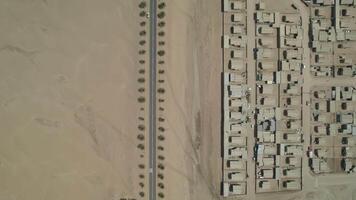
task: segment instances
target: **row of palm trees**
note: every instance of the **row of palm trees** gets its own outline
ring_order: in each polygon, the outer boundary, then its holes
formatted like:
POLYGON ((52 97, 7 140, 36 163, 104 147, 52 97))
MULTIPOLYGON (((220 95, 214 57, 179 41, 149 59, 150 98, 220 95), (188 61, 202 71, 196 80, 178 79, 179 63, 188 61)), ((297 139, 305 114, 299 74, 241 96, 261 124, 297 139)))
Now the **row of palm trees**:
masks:
MULTIPOLYGON (((140 111, 144 111, 144 107, 146 100, 145 96, 146 92, 146 78, 145 80, 146 73, 146 69, 147 37, 147 21, 146 17, 147 11, 147 0, 140 0, 138 7, 139 7, 139 14, 141 21, 139 25, 141 29, 139 32, 139 48, 138 55, 140 56, 139 61, 139 71, 138 69, 139 78, 136 80, 139 84, 138 92, 139 94, 137 100, 140 106, 140 111)), ((139 123, 137 127, 138 131, 137 139, 138 141, 137 147, 140 152, 140 157, 143 158, 145 157, 145 133, 146 129, 145 122, 145 113, 146 112, 141 112, 140 116, 138 117, 139 123)), ((137 194, 142 198, 146 197, 144 192, 146 176, 145 178, 145 168, 144 159, 142 159, 142 163, 138 164, 138 167, 141 171, 138 177, 139 179, 139 184, 140 190, 137 194)))
MULTIPOLYGON (((141 106, 140 110, 144 111, 144 106, 146 102, 145 76, 146 72, 145 67, 146 61, 145 57, 147 53, 147 18, 146 20, 148 5, 147 0, 140 0, 139 5, 138 4, 140 10, 139 15, 142 20, 139 24, 142 29, 139 33, 140 39, 138 44, 140 48, 137 54, 141 57, 139 60, 140 67, 138 72, 140 77, 137 80, 140 86, 139 85, 138 91, 139 95, 137 99, 138 103, 143 106, 141 106)), ((159 40, 158 43, 159 50, 157 51, 159 68, 158 71, 159 76, 158 83, 158 87, 157 91, 159 95, 158 94, 159 112, 163 113, 164 109, 163 104, 165 101, 164 96, 165 90, 163 86, 165 81, 163 77, 165 73, 163 66, 165 64, 164 57, 166 53, 164 47, 166 43, 164 40, 165 33, 164 28, 166 26, 166 22, 164 20, 166 14, 164 10, 166 8, 166 4, 163 0, 159 0, 157 7, 158 7, 159 11, 157 15, 159 21, 158 21, 157 25, 159 29, 157 35, 159 40)), ((163 162, 165 158, 163 154, 164 150, 163 142, 165 139, 164 133, 166 129, 162 126, 159 126, 158 129, 159 133, 157 137, 158 141, 158 145, 157 147, 158 153, 157 157, 159 161, 157 167, 159 171, 157 175, 159 182, 158 180, 157 186, 162 190, 158 192, 158 198, 164 199, 165 195, 164 196, 163 190, 165 187, 163 182, 164 176, 163 171, 165 168, 163 162)), ((145 134, 146 128, 144 124, 144 117, 140 115, 138 128, 139 134, 136 136, 139 142, 137 146, 138 150, 142 152, 141 157, 144 157, 145 145, 145 134)), ((139 192, 139 196, 143 198, 145 195, 143 188, 145 187, 144 181, 146 176, 143 173, 139 175, 140 180, 139 185, 143 190, 139 192)), ((159 117, 158 122, 162 124, 165 120, 164 117, 159 117)), ((138 164, 139 169, 144 170, 146 166, 143 164, 138 164)))
POLYGON ((157 147, 158 152, 157 161, 158 159, 157 166, 158 173, 157 176, 158 196, 161 200, 165 198, 164 191, 165 187, 164 182, 164 168, 165 170, 164 162, 165 158, 163 152, 164 154, 164 149, 163 145, 165 140, 165 131, 164 124, 165 120, 164 115, 164 99, 165 90, 164 85, 165 81, 165 71, 164 67, 165 62, 164 59, 166 54, 165 49, 166 42, 165 41, 165 34, 166 36, 165 29, 166 24, 165 19, 166 15, 165 10, 166 6, 166 2, 163 0, 159 0, 157 7, 158 7, 158 15, 157 13, 158 20, 157 24, 158 28, 158 34, 157 32, 158 40, 158 49, 157 53, 158 57, 158 87, 157 92, 160 116, 158 119, 158 133, 159 133, 157 137, 159 146, 157 147))

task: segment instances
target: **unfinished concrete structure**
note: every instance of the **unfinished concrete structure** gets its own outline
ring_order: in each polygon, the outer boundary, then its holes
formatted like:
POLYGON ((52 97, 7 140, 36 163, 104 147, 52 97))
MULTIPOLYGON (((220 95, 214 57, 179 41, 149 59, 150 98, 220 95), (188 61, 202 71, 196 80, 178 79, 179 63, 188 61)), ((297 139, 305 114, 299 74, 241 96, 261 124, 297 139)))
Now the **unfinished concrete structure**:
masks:
POLYGON ((310 23, 312 37, 310 39, 312 49, 311 58, 311 74, 317 77, 333 77, 337 78, 350 77, 356 77, 356 70, 355 51, 353 47, 356 43, 356 24, 354 19, 356 15, 355 5, 353 0, 344 0, 326 1, 320 0, 310 3, 311 14, 310 18, 311 24, 310 23))
POLYGON ((301 179, 302 175, 301 171, 303 134, 301 130, 302 124, 301 102, 302 66, 302 58, 303 54, 302 47, 303 30, 301 26, 301 19, 298 13, 283 13, 264 10, 263 1, 260 1, 257 7, 256 18, 256 52, 255 50, 256 68, 257 97, 256 118, 256 145, 255 149, 256 167, 256 193, 281 191, 290 190, 301 190, 301 179))
POLYGON ((250 91, 246 84, 246 0, 233 1, 224 0, 224 34, 223 38, 224 54, 224 73, 223 77, 224 83, 223 100, 223 114, 224 118, 223 135, 223 189, 222 194, 226 197, 246 194, 247 186, 246 182, 247 174, 247 158, 246 123, 250 117, 249 95, 250 91))
POLYGON ((352 94, 343 86, 345 82, 355 85, 353 57, 356 53, 352 47, 354 43, 353 33, 354 21, 353 13, 356 9, 353 1, 316 0, 312 1, 290 1, 258 0, 252 2, 239 0, 225 0, 224 5, 238 4, 239 9, 225 8, 223 45, 224 49, 224 152, 227 156, 234 154, 238 159, 231 161, 245 170, 229 173, 226 159, 224 159, 223 188, 222 194, 227 198, 245 192, 246 196, 237 198, 257 199, 267 196, 285 195, 285 191, 310 191, 311 180, 321 180, 317 173, 340 173, 345 174, 353 172, 355 167, 356 141, 352 135, 355 111, 345 111, 354 109, 355 105, 351 102, 337 101, 331 104, 313 97, 314 86, 323 85, 333 92, 319 91, 316 95, 320 99, 336 97, 352 99, 352 94), (332 130, 345 135, 333 138, 327 135, 332 130), (247 133, 241 138, 231 134, 232 128, 236 128, 238 134, 247 133), (247 11, 243 10, 240 2, 246 2, 247 11), (334 113, 330 112, 330 104, 334 109, 334 113), (250 171, 251 165, 255 168, 254 172, 250 171), (273 5, 278 1, 282 6, 273 5), (332 27, 339 23, 338 28, 332 27), (245 31, 252 34, 244 35, 245 31), (240 192, 232 193, 233 189, 240 192), (251 141, 252 131, 254 136, 251 141), (310 167, 314 170, 311 174, 310 167), (333 17, 338 13, 339 17, 333 17), (246 186, 246 190, 240 189, 246 186), (253 16, 248 14, 253 12, 253 16), (331 121, 334 125, 329 125, 331 121))
POLYGON ((312 89, 311 108, 312 109, 311 116, 312 125, 311 128, 311 145, 309 151, 310 167, 315 174, 329 173, 350 173, 355 172, 356 156, 355 142, 356 140, 356 86, 345 86, 327 87, 319 86, 312 89))

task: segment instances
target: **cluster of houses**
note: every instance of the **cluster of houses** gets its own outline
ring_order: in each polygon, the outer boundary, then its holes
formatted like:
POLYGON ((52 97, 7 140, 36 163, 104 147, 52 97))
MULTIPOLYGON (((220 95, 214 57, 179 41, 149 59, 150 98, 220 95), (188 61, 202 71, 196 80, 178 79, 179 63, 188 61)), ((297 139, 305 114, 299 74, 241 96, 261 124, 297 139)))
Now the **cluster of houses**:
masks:
POLYGON ((246 0, 224 0, 224 34, 223 38, 224 54, 224 69, 223 78, 224 82, 223 101, 223 124, 224 122, 223 132, 223 196, 227 197, 239 195, 245 195, 247 192, 247 140, 246 133, 247 123, 250 119, 251 113, 249 96, 251 90, 247 85, 247 76, 246 47, 247 43, 246 28, 246 0))
POLYGON ((257 99, 256 112, 257 116, 256 123, 256 140, 255 153, 256 167, 256 193, 285 191, 292 190, 301 190, 303 143, 301 102, 302 70, 303 49, 302 48, 303 30, 301 26, 301 17, 297 12, 293 13, 284 13, 269 11, 265 10, 265 4, 261 0, 257 5, 257 9, 255 17, 256 25, 255 57, 256 63, 256 69, 257 99))
POLYGON ((355 172, 356 160, 356 86, 341 86, 335 87, 319 86, 314 88, 313 89, 311 95, 311 123, 311 145, 309 151, 308 150, 310 159, 309 163, 312 170, 315 174, 328 173, 338 173, 343 172, 348 173, 355 172))
POLYGON ((310 2, 311 16, 311 46, 312 50, 311 57, 311 74, 317 77, 337 77, 341 78, 346 77, 355 77, 356 75, 356 51, 353 49, 356 44, 356 25, 355 21, 356 13, 356 6, 354 0, 315 0, 310 2))

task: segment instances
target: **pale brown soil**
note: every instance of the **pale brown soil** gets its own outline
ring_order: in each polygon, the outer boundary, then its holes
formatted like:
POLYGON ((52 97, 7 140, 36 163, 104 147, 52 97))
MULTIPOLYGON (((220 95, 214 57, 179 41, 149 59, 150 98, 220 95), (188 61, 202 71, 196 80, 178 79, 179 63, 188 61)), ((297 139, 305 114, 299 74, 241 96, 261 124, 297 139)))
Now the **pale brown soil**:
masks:
POLYGON ((19 1, 1 0, 0 5, 0 156, 0 199, 19 200, 69 200, 74 199, 81 200, 117 200, 122 197, 136 198, 138 194, 138 171, 139 156, 136 145, 138 107, 137 98, 137 84, 138 13, 137 3, 132 1, 122 1, 42 0, 19 1))
POLYGON ((220 180, 221 166, 220 145, 221 90, 220 85, 222 66, 220 38, 222 21, 219 1, 188 0, 172 1, 167 2, 168 43, 169 47, 167 56, 168 60, 167 70, 168 74, 167 117, 168 122, 167 153, 167 160, 166 183, 167 187, 166 194, 168 200, 206 200, 219 199, 220 191, 220 180))
MULTIPOLYGON (((139 116, 137 72, 138 30, 138 10, 136 1, 121 0, 89 1, 32 0, 27 1, 1 0, 0 6, 0 199, 18 200, 118 200, 123 197, 138 198, 138 164, 148 161, 140 159, 137 147, 137 116, 139 116)), ((166 17, 166 90, 165 99, 166 139, 163 144, 165 148, 164 195, 167 200, 220 200, 221 162, 220 151, 222 50, 220 41, 222 32, 221 3, 216 0, 167 0, 166 17)), ((303 192, 260 194, 255 199, 272 200, 356 200, 355 175, 344 178, 337 175, 329 177, 314 177, 306 169, 303 173, 303 192)))

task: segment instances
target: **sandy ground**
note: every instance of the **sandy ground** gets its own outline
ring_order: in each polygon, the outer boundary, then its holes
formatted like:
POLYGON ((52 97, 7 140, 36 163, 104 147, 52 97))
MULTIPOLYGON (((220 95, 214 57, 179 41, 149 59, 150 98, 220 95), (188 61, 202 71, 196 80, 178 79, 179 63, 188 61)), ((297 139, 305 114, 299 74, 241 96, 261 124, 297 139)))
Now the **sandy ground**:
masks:
POLYGON ((137 99, 138 78, 136 57, 138 49, 138 13, 137 2, 122 0, 89 1, 75 0, 68 1, 54 0, 35 0, 25 1, 1 0, 0 5, 0 176, 0 199, 13 200, 39 200, 43 199, 58 200, 91 200, 117 200, 123 197, 136 198, 138 193, 138 172, 139 154, 136 148, 138 106, 137 99))
POLYGON ((169 48, 167 57, 168 61, 167 71, 168 75, 167 114, 168 128, 167 147, 166 194, 168 200, 204 200, 219 199, 220 189, 221 163, 220 148, 221 96, 220 79, 222 68, 222 60, 220 40, 222 27, 221 21, 220 2, 209 0, 181 0, 177 1, 169 0, 167 9, 168 39, 169 48))
MULTIPOLYGON (((136 145, 138 106, 136 102, 137 94, 137 62, 138 22, 136 18, 127 20, 127 16, 138 13, 136 2, 120 1, 93 1, 85 2, 77 0, 66 3, 62 1, 47 1, 33 0, 26 3, 8 0, 0 2, 0 47, 1 73, 0 88, 1 122, 0 148, 0 199, 94 199, 114 200, 124 197, 137 198, 138 173, 135 167, 140 163, 136 145)), ((221 52, 220 46, 221 24, 220 1, 167 1, 167 63, 167 137, 165 149, 166 163, 165 182, 165 192, 166 199, 206 200, 219 198, 221 165, 220 154, 220 92, 221 52), (210 13, 214 16, 207 17, 205 13, 210 13)))
MULTIPOLYGON (((139 114, 137 72, 138 31, 137 2, 124 0, 87 1, 33 0, 26 1, 2 0, 0 6, 0 199, 13 200, 72 200, 118 200, 123 197, 138 198, 138 164, 144 162, 137 149, 137 118, 139 114)), ((221 90, 222 52, 220 40, 222 31, 221 2, 214 0, 167 0, 166 54, 165 58, 167 63, 165 107, 166 130, 165 151, 164 192, 166 200, 220 200, 221 162, 220 150, 221 146, 220 130, 221 122, 221 90)), ((256 195, 256 199, 285 200, 356 200, 355 176, 345 178, 338 176, 316 178, 306 171, 303 178, 303 191, 299 192, 256 195)))

